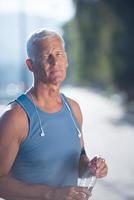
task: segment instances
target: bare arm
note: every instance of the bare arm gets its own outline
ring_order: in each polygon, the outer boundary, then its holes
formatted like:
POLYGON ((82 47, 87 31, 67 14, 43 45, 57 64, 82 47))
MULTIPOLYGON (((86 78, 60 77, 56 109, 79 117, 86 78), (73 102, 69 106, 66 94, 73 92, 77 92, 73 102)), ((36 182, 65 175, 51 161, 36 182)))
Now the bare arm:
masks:
MULTIPOLYGON (((82 131, 83 118, 81 110, 79 104, 75 101, 69 98, 69 101, 73 110, 75 116, 81 128, 82 131)), ((81 143, 81 150, 84 146, 84 144, 83 135, 81 131, 80 145, 81 143)))
POLYGON ((19 147, 21 143, 27 135, 28 129, 27 117, 24 111, 17 105, 15 107, 9 110, 1 117, 0 122, 0 197, 2 197, 8 199, 15 199, 15 198, 19 199, 23 198, 28 199, 34 198, 39 199, 41 199, 45 188, 40 187, 38 186, 34 186, 26 184, 14 179, 10 174, 10 170, 13 164, 19 149, 19 147))
MULTIPOLYGON (((28 121, 27 116, 23 109, 18 105, 16 105, 16 106, 5 113, 3 115, 0 119, 0 198, 3 198, 7 200, 29 200, 33 199, 40 200, 50 200, 69 199, 71 200, 76 199, 76 200, 80 198, 81 193, 83 192, 89 196, 90 194, 86 188, 75 187, 71 187, 59 188, 49 187, 46 185, 28 184, 24 182, 18 180, 12 177, 10 173, 12 167, 14 163, 16 157, 19 150, 20 144, 24 141, 27 136, 28 132, 28 121)), ((83 197, 80 199, 84 199, 83 197)))
POLYGON ((46 185, 27 184, 17 180, 8 175, 4 176, 1 176, 0 179, 0 197, 5 199, 8 200, 33 200, 31 199, 40 200, 75 200, 73 199, 80 200, 85 200, 85 198, 86 197, 82 196, 82 193, 86 194, 87 197, 91 196, 90 192, 86 189, 88 188, 80 187, 65 187, 61 188, 49 187, 46 185))
MULTIPOLYGON (((100 157, 98 159, 97 157, 96 164, 96 176, 99 178, 101 178, 106 176, 108 172, 108 169, 107 164, 106 164, 104 159, 100 157)), ((82 129, 82 127, 83 119, 80 107, 78 103, 71 99, 69 99, 71 105, 73 109, 75 116, 81 127, 81 131, 82 129)), ((81 153, 79 164, 79 176, 81 177, 86 168, 87 164, 87 163, 91 162, 89 163, 93 162, 94 159, 90 160, 89 159, 87 155, 86 156, 86 152, 82 154, 81 153)), ((81 133, 82 134, 81 139, 81 150, 84 149, 84 145, 83 134, 81 133)))
MULTIPOLYGON (((71 99, 69 99, 69 101, 71 105, 74 112, 75 116, 77 120, 80 125, 82 131, 83 119, 83 118, 81 110, 79 104, 75 101, 71 99)), ((86 154, 87 153, 83 154, 80 156, 79 169, 79 173, 80 177, 83 172, 87 163, 88 161, 89 163, 89 159, 86 154)), ((80 145, 81 143, 81 151, 84 147, 84 143, 83 134, 81 131, 80 145)))
POLYGON ((7 200, 24 200, 22 199, 29 200, 34 199, 39 200, 46 199, 50 199, 52 198, 52 194, 53 190, 48 187, 44 185, 31 185, 17 180, 13 178, 9 175, 5 175, 0 177, 0 197, 1 197, 7 200))

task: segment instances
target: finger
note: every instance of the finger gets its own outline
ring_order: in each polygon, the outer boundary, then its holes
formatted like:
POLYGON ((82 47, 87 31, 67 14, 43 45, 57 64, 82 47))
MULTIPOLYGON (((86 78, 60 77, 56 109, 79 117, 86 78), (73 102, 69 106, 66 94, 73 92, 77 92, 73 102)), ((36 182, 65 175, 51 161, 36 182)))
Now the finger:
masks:
POLYGON ((79 200, 85 200, 90 196, 85 194, 85 193, 74 191, 76 192, 72 194, 72 199, 79 200))
POLYGON ((89 167, 96 168, 100 166, 102 162, 106 161, 102 158, 100 156, 96 155, 93 159, 91 159, 89 163, 89 167))
POLYGON ((98 158, 96 163, 97 169, 97 171, 99 171, 105 167, 106 166, 105 159, 101 158, 98 158))
POLYGON ((97 178, 100 178, 106 176, 108 172, 108 168, 107 165, 104 165, 104 167, 97 170, 96 173, 97 178))
POLYGON ((71 195, 70 193, 71 198, 77 200, 75 199, 79 199, 80 195, 81 194, 77 191, 74 191, 71 195))
POLYGON ((89 198, 90 195, 91 197, 91 192, 89 192, 87 187, 71 187, 69 194, 69 198, 77 200, 84 200, 89 198))
POLYGON ((97 157, 93 158, 89 163, 88 166, 91 170, 91 167, 93 170, 93 167, 96 171, 97 165, 96 166, 97 161, 97 157))
POLYGON ((89 191, 87 187, 78 187, 77 190, 78 192, 86 194, 87 196, 91 196, 91 192, 89 191))
POLYGON ((96 164, 97 160, 97 156, 94 157, 94 158, 90 160, 89 165, 93 165, 96 164))
POLYGON ((87 200, 89 197, 89 195, 87 195, 84 193, 80 193, 80 197, 79 195, 80 200, 87 200))
POLYGON ((94 158, 89 161, 91 162, 96 162, 99 157, 97 156, 94 157, 94 158))
POLYGON ((102 158, 98 158, 96 164, 96 165, 98 169, 101 168, 102 168, 106 165, 105 161, 106 160, 102 158))

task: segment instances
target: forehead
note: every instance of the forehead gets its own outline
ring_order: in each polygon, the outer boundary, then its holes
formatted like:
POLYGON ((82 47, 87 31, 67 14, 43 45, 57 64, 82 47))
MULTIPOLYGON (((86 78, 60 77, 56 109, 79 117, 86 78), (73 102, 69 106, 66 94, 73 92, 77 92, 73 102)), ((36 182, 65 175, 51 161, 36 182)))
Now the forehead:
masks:
POLYGON ((62 38, 57 37, 59 36, 53 36, 55 37, 50 37, 43 39, 39 41, 38 40, 38 45, 37 45, 41 51, 49 50, 54 49, 64 49, 63 43, 61 39, 62 38))

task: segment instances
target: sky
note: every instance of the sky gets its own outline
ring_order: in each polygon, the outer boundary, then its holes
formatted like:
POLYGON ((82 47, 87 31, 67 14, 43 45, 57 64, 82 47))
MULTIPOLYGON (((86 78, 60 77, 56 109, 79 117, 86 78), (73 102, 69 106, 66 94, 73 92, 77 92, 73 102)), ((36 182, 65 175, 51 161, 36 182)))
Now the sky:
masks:
MULTIPOLYGON (((29 34, 31 34, 34 30, 44 26, 48 28, 53 29, 58 32, 62 35, 64 34, 64 30, 62 29, 62 25, 70 20, 75 14, 75 8, 71 0, 0 0, 0 16, 1 14, 0 23, 2 28, 0 34, 0 44, 2 47, 0 50, 0 73, 3 73, 3 79, 1 78, 0 80, 3 85, 3 94, 5 91, 5 85, 10 86, 8 91, 17 91, 10 83, 16 84, 17 82, 19 88, 20 79, 23 79, 22 75, 19 75, 23 72, 21 68, 26 55, 25 46, 26 41, 29 34), (6 71, 7 67, 9 72, 7 77, 6 71), (26 13, 26 15, 21 15, 22 12, 26 13), (10 55, 7 60, 7 54, 10 55), (13 71, 15 73, 9 73, 13 71), (10 37, 8 36, 10 32, 10 37)), ((26 73, 25 69, 23 73, 26 73)))
POLYGON ((4 13, 19 12, 20 10, 26 12, 27 14, 39 16, 53 19, 61 23, 67 22, 69 20, 74 16, 75 12, 74 6, 72 0, 0 0, 0 13, 4 13))

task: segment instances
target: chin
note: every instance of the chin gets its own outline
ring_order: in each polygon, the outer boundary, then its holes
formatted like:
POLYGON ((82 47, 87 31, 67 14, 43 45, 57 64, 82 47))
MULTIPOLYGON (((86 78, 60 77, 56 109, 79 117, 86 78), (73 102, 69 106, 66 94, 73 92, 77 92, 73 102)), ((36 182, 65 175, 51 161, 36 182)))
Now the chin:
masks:
POLYGON ((59 80, 57 81, 53 81, 52 84, 55 85, 62 85, 60 84, 64 81, 63 80, 59 80))
POLYGON ((60 85, 65 79, 65 77, 59 77, 61 76, 54 78, 56 79, 51 80, 51 83, 55 85, 60 85))

